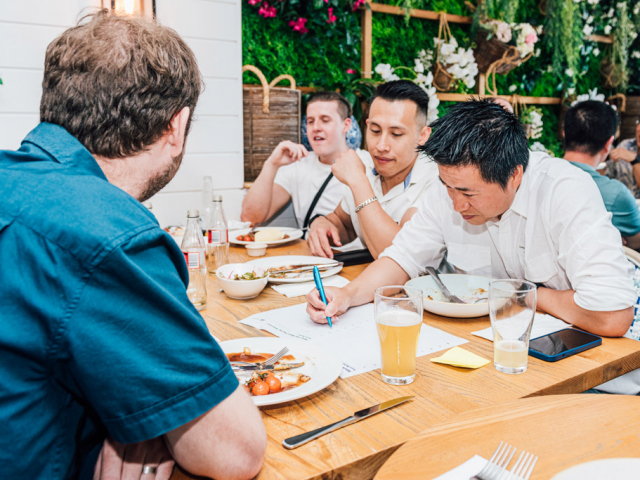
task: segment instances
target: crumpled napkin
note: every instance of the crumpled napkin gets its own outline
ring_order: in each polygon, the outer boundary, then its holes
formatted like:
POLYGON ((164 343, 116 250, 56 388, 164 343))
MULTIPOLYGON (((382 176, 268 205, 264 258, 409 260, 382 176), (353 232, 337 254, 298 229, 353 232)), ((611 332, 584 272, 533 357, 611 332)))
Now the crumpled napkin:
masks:
POLYGON ((487 360, 473 353, 459 347, 454 347, 441 356, 436 358, 432 358, 431 362, 449 365, 463 368, 478 369, 490 363, 490 360, 487 360))

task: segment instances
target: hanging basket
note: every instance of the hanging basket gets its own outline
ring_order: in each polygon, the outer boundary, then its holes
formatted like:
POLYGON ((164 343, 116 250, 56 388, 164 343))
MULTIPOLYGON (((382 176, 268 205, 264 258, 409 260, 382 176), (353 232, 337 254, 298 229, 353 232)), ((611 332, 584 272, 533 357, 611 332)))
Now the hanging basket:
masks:
POLYGON ((243 119, 244 141, 244 170, 246 182, 254 181, 259 174, 265 162, 279 143, 285 139, 300 144, 300 126, 301 92, 295 89, 296 85, 295 80, 289 75, 280 75, 269 84, 260 69, 250 65, 245 65, 241 71, 252 71, 260 80, 262 86, 243 86, 243 119), (291 84, 289 88, 275 87, 277 83, 285 79, 291 84))
POLYGON ((637 122, 640 117, 640 96, 626 97, 625 110, 619 109, 622 118, 621 123, 621 127, 620 138, 622 139, 635 138, 636 134, 637 122))
MULTIPOLYGON (((440 62, 440 53, 441 43, 438 43, 436 55, 436 60, 433 72, 434 79, 433 84, 437 91, 447 92, 453 89, 456 84, 454 77, 447 70, 447 66, 440 62)), ((440 15, 440 19, 438 39, 442 40, 446 43, 450 41, 451 37, 450 29, 446 17, 446 13, 442 12, 440 15)))
POLYGON ((623 79, 623 75, 622 68, 614 63, 611 58, 607 58, 601 62, 600 72, 602 77, 602 84, 605 89, 611 90, 617 88, 621 84, 623 79))
POLYGON ((515 46, 509 45, 499 40, 493 35, 488 41, 487 38, 491 33, 487 30, 479 27, 475 40, 477 47, 474 52, 474 56, 480 73, 488 73, 490 67, 497 62, 501 62, 495 68, 495 73, 503 75, 508 73, 514 68, 528 60, 531 55, 521 58, 519 53, 515 46))
MULTIPOLYGON (((509 102, 512 106, 515 115, 520 119, 525 112, 526 105, 523 100, 521 96, 517 94, 513 94, 509 100, 509 102)), ((533 128, 531 124, 525 124, 521 119, 521 122, 524 128, 527 139, 530 139, 532 134, 533 128)))

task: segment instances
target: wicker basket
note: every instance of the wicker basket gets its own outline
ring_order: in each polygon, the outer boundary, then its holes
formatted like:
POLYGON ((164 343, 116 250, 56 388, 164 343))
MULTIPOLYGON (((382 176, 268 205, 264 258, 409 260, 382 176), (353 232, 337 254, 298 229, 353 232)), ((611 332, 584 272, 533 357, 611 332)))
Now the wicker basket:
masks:
POLYGON ((635 138, 636 134, 637 121, 640 119, 640 96, 636 96, 632 97, 626 97, 626 108, 621 113, 622 121, 621 119, 620 138, 622 140, 630 138, 635 138))
POLYGON ((486 39, 491 33, 483 28, 479 28, 475 39, 477 47, 474 52, 474 56, 480 73, 486 73, 491 65, 500 60, 510 51, 509 57, 513 58, 513 61, 503 62, 496 66, 495 73, 500 74, 506 74, 525 60, 520 61, 520 56, 515 47, 500 41, 494 36, 488 40, 486 39), (515 56, 513 53, 515 50, 515 56))
POLYGON ((281 141, 289 140, 300 144, 301 100, 301 92, 295 89, 295 80, 290 75, 281 75, 268 84, 266 79, 260 70, 253 66, 247 64, 241 71, 250 71, 256 74, 261 82, 261 86, 255 86, 247 85, 243 86, 243 118, 244 140, 244 178, 246 182, 253 181, 257 178, 265 162, 275 148, 281 141), (283 79, 289 80, 290 88, 273 87, 283 79))
MULTIPOLYGON (((454 77, 447 70, 447 65, 440 62, 440 52, 441 44, 438 44, 436 51, 436 61, 433 70, 433 84, 437 91, 447 92, 453 89, 456 84, 454 77)), ((449 42, 452 36, 445 12, 440 12, 438 40, 449 42)))
POLYGON ((602 86, 606 89, 611 90, 617 88, 621 83, 623 79, 623 75, 620 66, 615 64, 611 59, 607 58, 601 62, 600 71, 602 78, 602 86))

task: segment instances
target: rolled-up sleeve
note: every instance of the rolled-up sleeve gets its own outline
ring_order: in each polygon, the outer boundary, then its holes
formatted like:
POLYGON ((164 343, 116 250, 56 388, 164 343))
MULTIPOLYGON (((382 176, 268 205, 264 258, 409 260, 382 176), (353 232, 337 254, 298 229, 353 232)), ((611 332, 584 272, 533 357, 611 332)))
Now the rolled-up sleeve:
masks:
POLYGON ((625 257, 620 234, 611 222, 611 214, 607 212, 595 183, 568 178, 562 181, 570 184, 559 188, 555 188, 553 194, 549 196, 548 213, 552 238, 557 238, 558 262, 565 270, 574 293, 574 301, 578 306, 591 311, 618 311, 634 305, 637 299, 632 280, 633 268, 625 257))

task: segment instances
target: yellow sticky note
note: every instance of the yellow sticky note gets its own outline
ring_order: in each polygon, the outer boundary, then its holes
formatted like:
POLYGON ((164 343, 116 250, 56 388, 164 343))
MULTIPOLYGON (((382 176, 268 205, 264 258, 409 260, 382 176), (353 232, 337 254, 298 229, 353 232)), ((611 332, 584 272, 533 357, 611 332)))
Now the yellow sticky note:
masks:
POLYGON ((487 360, 477 355, 459 347, 454 347, 440 357, 431 359, 431 362, 445 364, 458 367, 476 369, 484 366, 490 363, 490 360, 487 360))

